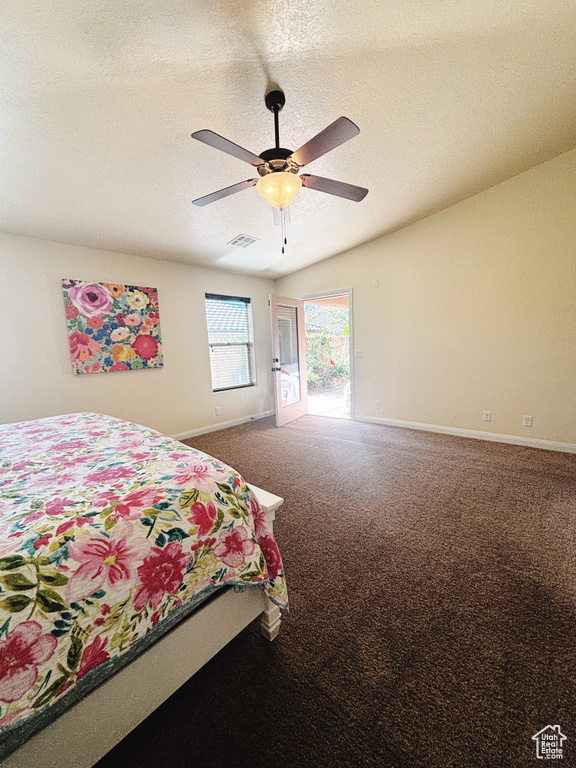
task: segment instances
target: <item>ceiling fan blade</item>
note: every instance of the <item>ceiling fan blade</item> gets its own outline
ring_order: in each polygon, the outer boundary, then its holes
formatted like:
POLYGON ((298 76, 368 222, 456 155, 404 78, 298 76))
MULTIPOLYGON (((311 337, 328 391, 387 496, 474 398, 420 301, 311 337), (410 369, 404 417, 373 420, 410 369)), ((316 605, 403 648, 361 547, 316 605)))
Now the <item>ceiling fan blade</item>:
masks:
POLYGON ((300 167, 304 166, 357 135, 361 131, 352 121, 345 117, 340 117, 297 150, 290 156, 289 160, 291 160, 300 167))
POLYGON ((205 196, 193 200, 192 203, 197 206, 203 206, 211 203, 228 196, 236 193, 253 186, 257 183, 258 179, 250 179, 227 187, 205 196))
POLYGON ((227 153, 256 167, 264 164, 264 160, 258 156, 210 130, 201 130, 191 134, 192 137, 215 148, 227 153))
POLYGON ((302 174, 301 177, 303 187, 312 189, 351 200, 358 202, 364 199, 369 190, 361 187, 326 178, 308 174, 302 174))
POLYGON ((282 211, 274 206, 273 208, 274 224, 278 226, 282 225, 282 223, 286 224, 290 222, 290 206, 286 206, 282 211), (284 223, 282 220, 284 216, 284 223))

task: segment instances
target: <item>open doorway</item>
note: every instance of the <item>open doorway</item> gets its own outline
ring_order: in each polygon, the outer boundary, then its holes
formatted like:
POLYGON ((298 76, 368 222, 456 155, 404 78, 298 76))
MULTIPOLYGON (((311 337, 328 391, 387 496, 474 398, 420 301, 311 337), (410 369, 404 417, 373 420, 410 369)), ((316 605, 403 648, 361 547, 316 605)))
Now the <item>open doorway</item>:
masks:
POLYGON ((340 418, 351 418, 350 347, 350 318, 349 293, 344 293, 305 299, 304 304, 306 342, 306 355, 308 394, 308 414, 340 418))

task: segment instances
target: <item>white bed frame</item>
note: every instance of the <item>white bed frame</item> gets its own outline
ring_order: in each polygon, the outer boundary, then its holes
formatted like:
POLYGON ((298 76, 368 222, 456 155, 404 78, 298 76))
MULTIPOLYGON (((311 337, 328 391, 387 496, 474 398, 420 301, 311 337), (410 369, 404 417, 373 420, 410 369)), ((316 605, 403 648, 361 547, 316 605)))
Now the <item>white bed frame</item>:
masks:
MULTIPOLYGON (((227 590, 190 615, 129 664, 91 692, 0 763, 0 768, 90 768, 180 687, 235 636, 261 614, 261 631, 268 640, 274 640, 280 628, 280 610, 259 588, 248 587, 243 591, 227 590), (178 662, 170 665, 171 658, 178 662)), ((277 510, 284 499, 251 485, 265 513, 267 521, 272 525, 277 510)))

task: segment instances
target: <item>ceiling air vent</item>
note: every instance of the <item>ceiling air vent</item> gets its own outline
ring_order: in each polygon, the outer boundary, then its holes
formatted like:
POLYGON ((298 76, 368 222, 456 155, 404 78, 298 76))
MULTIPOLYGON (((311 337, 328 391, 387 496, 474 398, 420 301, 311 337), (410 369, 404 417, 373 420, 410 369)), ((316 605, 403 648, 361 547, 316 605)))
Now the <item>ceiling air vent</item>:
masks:
POLYGON ((259 238, 257 238, 243 234, 240 234, 227 243, 227 244, 239 247, 246 248, 250 246, 259 241, 259 238))

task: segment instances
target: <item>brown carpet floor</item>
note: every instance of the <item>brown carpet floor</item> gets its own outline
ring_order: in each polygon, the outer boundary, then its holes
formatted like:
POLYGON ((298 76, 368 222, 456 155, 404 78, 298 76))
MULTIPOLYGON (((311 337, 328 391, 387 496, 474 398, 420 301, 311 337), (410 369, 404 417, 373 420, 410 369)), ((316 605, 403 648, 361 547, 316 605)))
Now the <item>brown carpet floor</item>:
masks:
POLYGON ((332 768, 362 766, 446 768, 529 766, 537 764, 533 735, 546 725, 559 724, 566 737, 564 764, 576 764, 576 456, 309 415, 279 430, 269 418, 186 441, 234 466, 251 482, 286 498, 275 528, 287 571, 291 610, 276 641, 269 643, 260 636, 257 623, 247 629, 99 763, 99 768, 156 766, 221 768, 310 766, 332 768))

